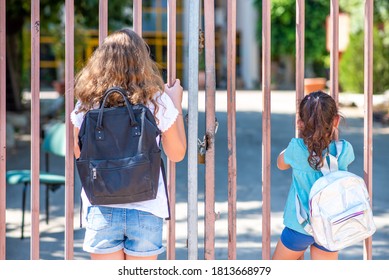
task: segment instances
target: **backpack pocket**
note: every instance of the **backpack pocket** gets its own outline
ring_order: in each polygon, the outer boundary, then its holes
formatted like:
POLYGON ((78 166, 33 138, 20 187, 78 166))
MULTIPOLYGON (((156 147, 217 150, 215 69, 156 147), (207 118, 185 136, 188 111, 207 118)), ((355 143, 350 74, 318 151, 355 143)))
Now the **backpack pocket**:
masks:
POLYGON ((373 233, 370 224, 371 224, 369 215, 367 214, 369 209, 366 204, 361 203, 338 215, 330 217, 328 222, 331 225, 327 228, 332 230, 329 233, 328 239, 328 244, 332 244, 330 247, 337 250, 354 244, 367 238, 373 233))
POLYGON ((117 204, 136 202, 155 199, 158 190, 152 185, 152 177, 150 164, 150 160, 143 154, 139 154, 134 157, 130 157, 121 159, 109 160, 91 160, 88 162, 77 162, 77 166, 85 170, 83 173, 89 173, 84 180, 82 180, 84 189, 87 196, 92 205, 117 204))

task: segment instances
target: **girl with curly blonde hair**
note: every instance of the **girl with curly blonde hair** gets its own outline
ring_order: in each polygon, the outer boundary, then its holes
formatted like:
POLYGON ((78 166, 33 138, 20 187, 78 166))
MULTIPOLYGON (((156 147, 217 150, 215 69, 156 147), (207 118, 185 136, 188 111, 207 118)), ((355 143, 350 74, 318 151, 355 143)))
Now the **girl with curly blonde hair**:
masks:
MULTIPOLYGON (((186 137, 182 114, 182 99, 183 89, 178 78, 171 88, 164 84, 156 63, 151 59, 149 47, 142 38, 130 29, 123 29, 110 34, 95 51, 85 66, 78 74, 75 81, 75 94, 77 102, 71 116, 71 120, 74 126, 74 154, 77 159, 80 155, 80 150, 78 144, 78 134, 86 112, 99 106, 105 91, 109 88, 115 86, 123 88, 127 93, 128 100, 132 103, 146 105, 153 113, 158 126, 162 133, 161 140, 164 151, 168 158, 174 162, 182 161, 186 152, 186 137)), ((81 194, 83 206, 85 210, 86 229, 83 247, 85 251, 90 253, 92 259, 157 259, 158 255, 164 251, 162 244, 162 235, 163 219, 168 217, 168 208, 162 173, 160 173, 157 195, 156 199, 141 202, 116 205, 91 205, 83 189, 81 194)), ((112 94, 107 103, 107 107, 123 105, 122 97, 118 94, 112 94)))

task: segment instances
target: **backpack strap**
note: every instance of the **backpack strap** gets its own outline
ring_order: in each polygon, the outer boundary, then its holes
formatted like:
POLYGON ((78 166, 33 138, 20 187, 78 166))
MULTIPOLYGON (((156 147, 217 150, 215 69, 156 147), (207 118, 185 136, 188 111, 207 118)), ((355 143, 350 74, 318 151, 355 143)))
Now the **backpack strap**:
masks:
POLYGON ((337 154, 334 156, 330 154, 324 159, 323 164, 323 168, 322 166, 320 170, 324 176, 325 175, 326 175, 330 173, 330 172, 337 171, 338 169, 338 159, 342 151, 343 145, 342 141, 335 141, 336 149, 337 154))
POLYGON ((169 220, 171 219, 171 215, 169 199, 169 194, 167 186, 167 181, 165 167, 163 159, 161 157, 161 169, 163 177, 164 184, 166 196, 167 201, 168 213, 168 217, 164 220, 169 220))
POLYGON ((336 148, 337 152, 336 158, 338 159, 342 151, 343 147, 343 142, 341 141, 335 141, 336 148))
POLYGON ((295 203, 297 218, 298 221, 302 226, 307 233, 311 235, 314 233, 310 224, 309 217, 307 213, 303 208, 301 205, 301 203, 297 193, 297 191, 296 190, 295 197, 295 203))

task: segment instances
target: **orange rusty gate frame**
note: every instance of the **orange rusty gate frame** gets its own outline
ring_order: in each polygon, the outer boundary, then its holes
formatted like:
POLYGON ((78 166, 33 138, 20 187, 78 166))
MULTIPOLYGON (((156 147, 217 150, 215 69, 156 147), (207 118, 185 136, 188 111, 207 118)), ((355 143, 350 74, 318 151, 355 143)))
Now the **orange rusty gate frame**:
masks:
MULTIPOLYGON (((205 218, 204 259, 215 259, 215 225, 216 215, 214 210, 215 200, 215 35, 214 0, 204 1, 206 80, 206 119, 205 218)), ((197 259, 198 244, 197 187, 197 173, 198 79, 199 23, 202 0, 188 2, 189 8, 189 73, 192 78, 188 86, 188 190, 188 259, 197 259)), ((270 199, 271 181, 271 121, 271 86, 270 35, 271 29, 270 6, 271 0, 263 0, 262 7, 262 159, 262 259, 270 259, 271 213, 270 199)), ((237 176, 236 147, 236 0, 228 0, 227 5, 227 68, 228 160, 228 259, 236 259, 236 180, 237 176)), ((31 259, 39 259, 39 186, 40 154, 39 150, 40 128, 39 116, 40 112, 40 86, 39 82, 40 46, 40 4, 39 0, 31 0, 31 177, 31 259)), ((73 132, 69 116, 74 106, 74 0, 65 0, 65 96, 66 132, 67 138, 65 168, 66 185, 65 192, 65 259, 73 259, 74 238, 73 234, 74 200, 74 187, 73 132)), ((0 231, 0 260, 6 259, 6 84, 6 0, 0 0, 0 231)), ((373 0, 365 0, 364 77, 364 178, 370 194, 372 194, 372 101, 373 45, 373 0)), ((296 121, 298 113, 298 105, 304 95, 304 50, 305 0, 296 0, 296 121)), ((330 29, 332 39, 330 53, 330 93, 338 102, 339 34, 339 0, 331 0, 330 29)), ((168 0, 168 85, 174 83, 176 76, 176 0, 168 0)), ((168 185, 172 209, 171 219, 168 223, 167 250, 167 259, 175 259, 175 163, 168 161, 168 185)), ((108 0, 99 0, 99 44, 108 35, 108 0)), ((133 20, 134 30, 142 36, 142 0, 133 0, 133 20)), ((372 259, 372 237, 364 241, 364 259, 372 259)), ((300 133, 296 130, 296 137, 300 133)))

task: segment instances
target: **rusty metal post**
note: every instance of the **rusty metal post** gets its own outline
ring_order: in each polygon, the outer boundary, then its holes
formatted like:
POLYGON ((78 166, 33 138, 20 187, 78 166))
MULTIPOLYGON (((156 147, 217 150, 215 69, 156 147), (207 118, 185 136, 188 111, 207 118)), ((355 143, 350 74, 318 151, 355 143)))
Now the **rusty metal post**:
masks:
POLYGON ((142 36, 142 0, 133 0, 133 30, 140 36, 142 36))
MULTIPOLYGON (((364 104, 364 179, 371 198, 373 194, 373 184, 372 180, 373 170, 373 152, 372 154, 373 146, 373 130, 373 114, 372 116, 373 108, 373 51, 373 0, 365 0, 365 14, 364 18, 365 22, 364 35, 364 95, 365 99, 364 104)), ((364 259, 372 259, 372 237, 368 237, 364 243, 364 259)))
POLYGON ((304 76, 305 62, 304 58, 305 46, 305 0, 297 0, 296 3, 296 108, 295 125, 296 137, 299 137, 299 132, 297 123, 299 118, 299 105, 304 96, 304 76))
POLYGON ((339 0, 331 0, 330 13, 330 28, 331 32, 330 39, 331 37, 330 64, 330 83, 331 83, 330 87, 331 95, 338 104, 339 96, 338 76, 339 74, 339 0))
POLYGON ((31 5, 31 241, 30 246, 31 250, 30 254, 32 260, 38 260, 40 252, 39 247, 39 224, 40 202, 39 198, 40 190, 40 183, 39 179, 40 167, 40 72, 40 0, 32 0, 31 5))
MULTIPOLYGON (((173 260, 176 258, 175 245, 176 234, 175 229, 176 216, 175 212, 176 200, 176 164, 168 159, 167 172, 168 187, 169 193, 170 215, 170 219, 167 225, 168 230, 167 241, 167 260, 173 260)), ((168 0, 168 5, 167 9, 168 17, 168 59, 167 64, 168 68, 167 75, 167 81, 169 86, 173 86, 176 78, 176 0, 168 0)))
POLYGON ((227 111, 228 119, 227 123, 228 127, 228 134, 227 132, 228 140, 228 259, 236 259, 236 179, 237 175, 236 160, 236 0, 230 0, 227 4, 227 111))
POLYGON ((206 109, 205 107, 206 117, 206 143, 205 166, 205 203, 204 254, 204 258, 207 260, 215 259, 215 222, 216 218, 215 207, 215 94, 216 88, 215 65, 215 25, 214 4, 214 0, 204 1, 205 41, 205 56, 206 78, 205 99, 206 109))
POLYGON ((74 166, 73 135, 73 125, 71 124, 70 115, 74 107, 74 0, 66 0, 65 5, 65 19, 66 23, 65 28, 65 99, 66 133, 66 146, 65 169, 65 247, 65 259, 69 260, 73 259, 74 253, 74 175, 74 166))
POLYGON ((99 45, 101 45, 104 39, 107 37, 108 33, 108 0, 99 0, 99 45))
POLYGON ((6 175, 5 177, 6 171, 6 0, 0 0, 0 260, 5 260, 6 254, 6 175))
POLYGON ((188 260, 198 260, 198 200, 198 164, 197 151, 198 129, 198 76, 199 58, 198 54, 199 42, 199 26, 200 4, 200 0, 191 0, 189 3, 189 55, 188 63, 189 67, 188 73, 190 78, 188 81, 188 207, 187 211, 188 215, 188 260))
POLYGON ((271 248, 270 248, 271 226, 271 213, 270 196, 271 184, 270 186, 271 178, 271 32, 270 0, 263 1, 262 14, 262 43, 263 41, 262 50, 263 51, 262 58, 262 67, 263 71, 262 84, 262 133, 262 201, 263 199, 262 208, 262 259, 270 259, 271 248))

